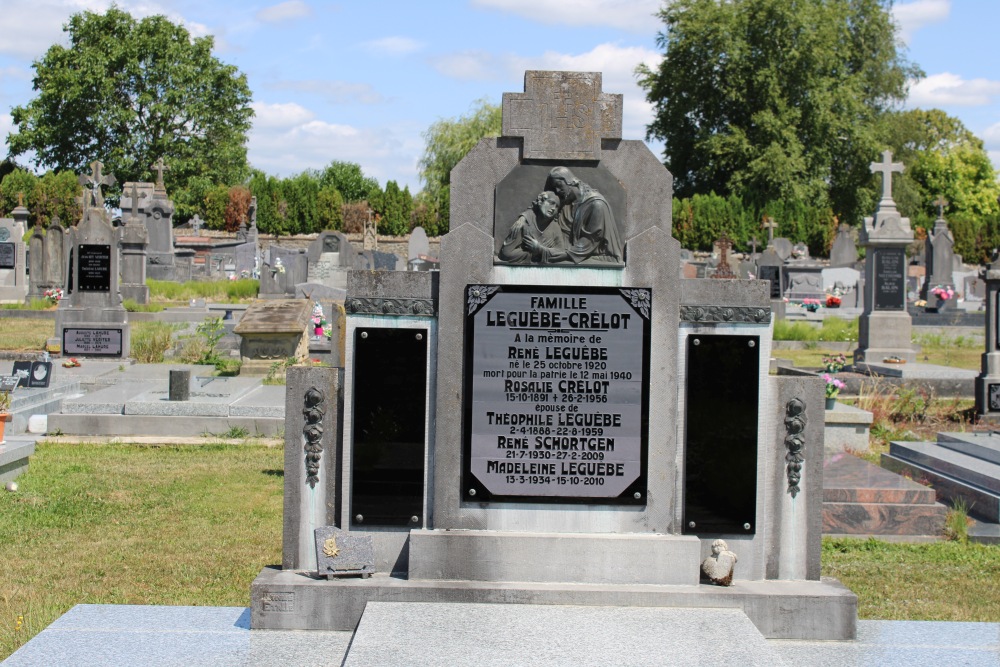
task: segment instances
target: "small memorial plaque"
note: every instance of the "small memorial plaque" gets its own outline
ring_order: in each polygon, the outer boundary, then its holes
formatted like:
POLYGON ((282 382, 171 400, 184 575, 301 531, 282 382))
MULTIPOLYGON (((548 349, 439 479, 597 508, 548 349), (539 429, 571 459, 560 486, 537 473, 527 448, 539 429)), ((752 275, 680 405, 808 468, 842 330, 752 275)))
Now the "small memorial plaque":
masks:
POLYGON ((906 292, 905 273, 906 269, 905 252, 903 248, 880 248, 874 250, 875 254, 874 265, 874 302, 875 310, 905 310, 906 292))
POLYGON ((470 285, 466 289, 464 456, 463 499, 476 501, 645 504, 646 494, 651 289, 645 288, 591 288, 470 285))
POLYGON ((63 344, 62 349, 64 355, 103 356, 122 357, 122 328, 99 329, 65 328, 63 332, 63 344))
POLYGON ((12 269, 16 267, 16 251, 14 243, 7 242, 5 243, 0 243, 0 269, 12 269))
POLYGON ((16 375, 11 375, 9 376, 0 376, 0 392, 4 393, 8 393, 15 390, 20 384, 20 377, 16 375))
POLYGON ((48 387, 50 382, 52 365, 52 362, 37 361, 32 363, 28 384, 29 387, 48 387))
POLYGON ((77 284, 80 292, 106 292, 111 290, 111 245, 96 244, 80 244, 78 248, 78 277, 77 284))
POLYGON ((341 530, 331 526, 318 528, 314 532, 317 555, 317 575, 323 577, 359 575, 368 578, 375 572, 375 557, 373 539, 372 535, 364 535, 341 530))
POLYGON ((27 387, 29 382, 32 361, 14 361, 12 374, 17 377, 19 381, 18 386, 23 387, 27 387))

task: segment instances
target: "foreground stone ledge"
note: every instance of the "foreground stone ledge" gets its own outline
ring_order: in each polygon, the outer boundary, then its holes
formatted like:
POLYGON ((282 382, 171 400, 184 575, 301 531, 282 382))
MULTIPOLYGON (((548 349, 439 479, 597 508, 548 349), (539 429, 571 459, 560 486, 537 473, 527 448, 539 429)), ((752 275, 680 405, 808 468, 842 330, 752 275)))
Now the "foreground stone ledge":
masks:
POLYGON ((608 585, 522 582, 414 581, 377 574, 369 579, 349 578, 327 581, 307 572, 268 567, 261 572, 251 586, 251 627, 256 630, 353 630, 359 622, 368 602, 450 602, 637 607, 732 608, 741 609, 765 637, 775 639, 821 640, 850 640, 856 638, 857 618, 857 596, 836 580, 828 578, 819 581, 735 581, 731 588, 708 585, 608 585))

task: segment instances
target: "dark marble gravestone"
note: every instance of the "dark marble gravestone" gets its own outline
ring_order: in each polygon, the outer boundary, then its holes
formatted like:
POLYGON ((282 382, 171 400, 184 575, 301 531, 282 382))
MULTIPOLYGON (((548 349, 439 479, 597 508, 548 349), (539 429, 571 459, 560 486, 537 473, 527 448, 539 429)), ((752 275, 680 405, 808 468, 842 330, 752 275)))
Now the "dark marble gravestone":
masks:
POLYGON ((8 243, 0 243, 0 269, 12 269, 16 267, 16 257, 15 244, 7 242, 8 243))
POLYGON ((352 526, 419 526, 423 512, 424 433, 426 414, 427 346, 427 329, 358 328, 355 332, 355 376, 365 379, 355 387, 352 492, 350 511, 352 526))
POLYGON ((77 288, 82 292, 106 292, 110 290, 110 265, 111 249, 110 245, 100 244, 96 245, 80 244, 78 254, 77 279, 77 288))
POLYGON ((759 372, 758 336, 724 335, 701 335, 688 337, 687 376, 687 465, 685 473, 684 532, 688 534, 726 533, 751 534, 757 532, 755 526, 759 372))
POLYGON ((883 248, 875 250, 875 297, 874 306, 876 310, 901 310, 905 308, 906 296, 906 288, 903 278, 903 268, 905 264, 905 252, 903 248, 883 248))

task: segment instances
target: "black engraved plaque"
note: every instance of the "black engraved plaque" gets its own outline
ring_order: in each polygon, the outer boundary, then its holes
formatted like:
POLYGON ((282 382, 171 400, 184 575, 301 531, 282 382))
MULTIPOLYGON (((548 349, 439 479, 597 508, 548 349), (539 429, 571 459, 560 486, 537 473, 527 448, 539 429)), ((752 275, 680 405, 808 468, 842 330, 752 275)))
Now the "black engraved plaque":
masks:
POLYGON ((355 332, 354 347, 351 509, 351 523, 356 526, 420 526, 423 508, 427 374, 427 329, 358 328, 355 332))
POLYGON ((530 502, 614 504, 646 504, 648 429, 648 381, 650 335, 651 289, 626 288, 472 285, 466 287, 463 501, 530 502))
POLYGON ((992 412, 1000 412, 1000 384, 990 383, 988 386, 988 398, 989 410, 992 412))
POLYGON ((905 252, 903 248, 880 248, 874 250, 875 255, 874 264, 874 304, 875 310, 905 310, 906 298, 906 267, 905 252))
POLYGON ((78 254, 77 287, 80 292, 105 292, 110 291, 111 281, 111 245, 97 244, 80 244, 78 248, 78 254))
POLYGON ((759 337, 735 335, 692 335, 687 341, 687 372, 683 530, 687 534, 709 534, 716 533, 755 534, 758 431, 759 337))
POLYGON ((0 243, 0 269, 12 269, 16 267, 16 253, 15 244, 7 242, 5 243, 0 243))

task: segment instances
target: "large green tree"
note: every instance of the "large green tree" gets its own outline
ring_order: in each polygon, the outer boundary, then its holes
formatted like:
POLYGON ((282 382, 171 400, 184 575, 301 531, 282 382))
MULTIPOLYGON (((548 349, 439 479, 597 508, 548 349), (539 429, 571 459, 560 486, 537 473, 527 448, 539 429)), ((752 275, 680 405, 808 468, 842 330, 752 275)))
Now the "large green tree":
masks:
POLYGON ((114 173, 120 184, 107 198, 115 204, 121 182, 152 179, 151 166, 161 156, 169 166, 164 179, 183 216, 186 208, 199 208, 207 184, 235 184, 248 176, 245 142, 252 118, 251 93, 244 74, 212 56, 213 37, 193 38, 185 28, 157 15, 138 20, 113 5, 103 14, 84 12, 73 15, 63 29, 69 36, 69 46, 54 45, 33 65, 35 98, 26 105, 13 108, 11 114, 17 130, 7 137, 12 156, 34 150, 36 164, 81 172, 95 159, 104 162, 104 173, 114 173), (200 178, 197 189, 201 196, 187 196, 188 182, 200 178))
POLYGON ((431 125, 423 135, 426 142, 425 152, 419 163, 420 176, 424 183, 424 193, 423 202, 433 208, 438 217, 437 232, 443 234, 449 230, 450 183, 451 171, 466 154, 484 137, 499 137, 502 129, 501 107, 482 99, 476 102, 469 114, 455 119, 442 119, 431 125))
POLYGON ((657 69, 640 66, 638 74, 656 113, 647 136, 665 141, 664 159, 674 178, 678 196, 700 194, 737 195, 758 207, 774 200, 801 201, 814 205, 828 204, 844 219, 855 222, 871 208, 869 165, 883 148, 879 118, 905 96, 906 80, 920 72, 897 51, 896 28, 889 12, 890 2, 879 0, 673 0, 658 13, 666 27, 657 40, 665 55, 657 69))

